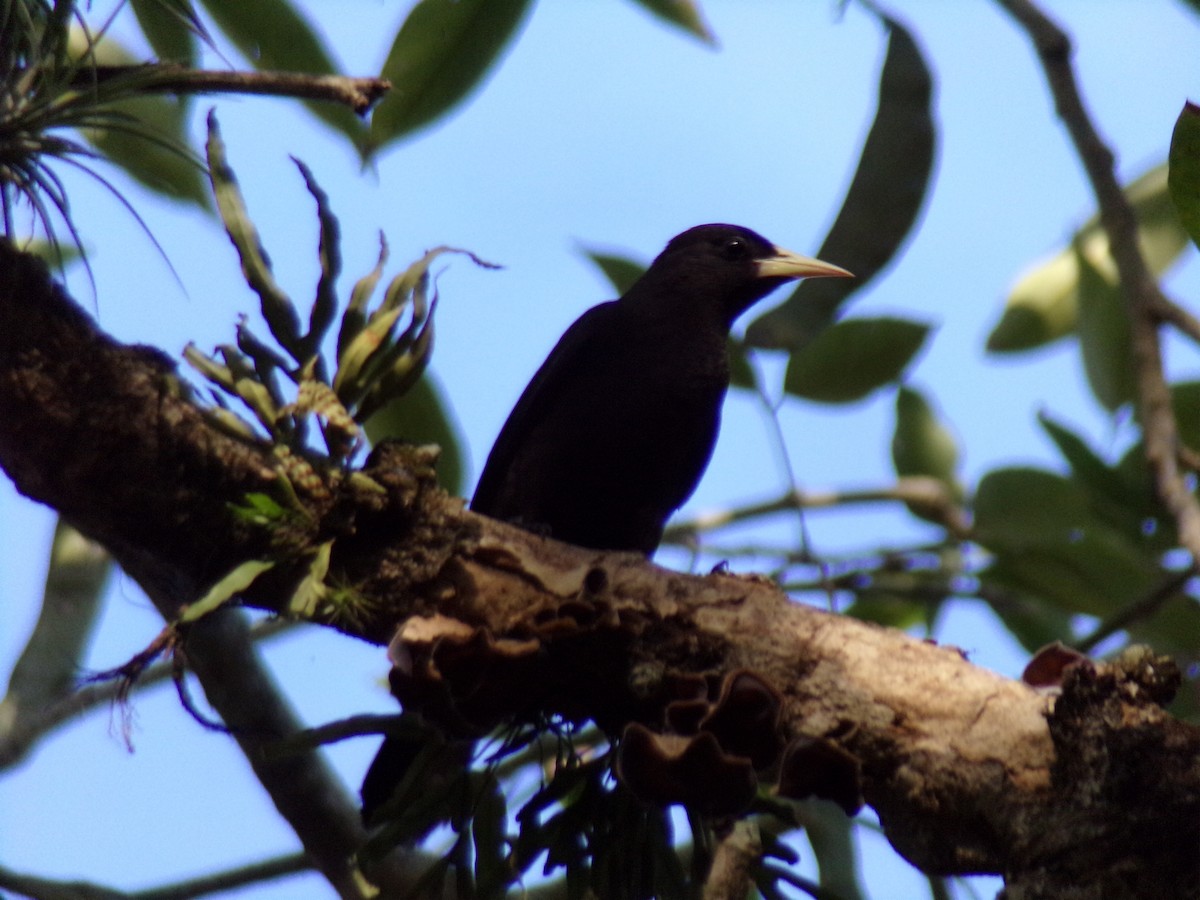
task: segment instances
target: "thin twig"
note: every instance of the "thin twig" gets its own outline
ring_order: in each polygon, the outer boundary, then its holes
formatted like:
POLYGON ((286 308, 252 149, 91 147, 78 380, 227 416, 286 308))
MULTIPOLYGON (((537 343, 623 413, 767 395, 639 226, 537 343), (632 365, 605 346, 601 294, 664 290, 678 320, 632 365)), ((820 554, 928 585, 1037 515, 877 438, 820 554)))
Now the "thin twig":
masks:
POLYGON ((1200 473, 1200 453, 1188 446, 1181 443, 1178 449, 1178 456, 1180 464, 1183 468, 1195 472, 1200 473))
POLYGON ((1179 593, 1191 578, 1198 574, 1194 565, 1186 569, 1171 573, 1143 597, 1104 620, 1090 635, 1074 643, 1075 649, 1087 654, 1110 636, 1138 622, 1148 619, 1170 600, 1181 595, 1179 593))
POLYGON ((1160 294, 1155 303, 1154 310, 1160 321, 1171 325, 1194 342, 1200 345, 1200 319, 1183 307, 1160 294))
POLYGON ((927 476, 909 476, 900 478, 891 486, 853 490, 791 490, 776 498, 742 507, 700 514, 693 519, 672 525, 664 532, 664 543, 681 543, 694 534, 713 530, 735 523, 798 509, 821 508, 883 502, 917 503, 937 515, 941 524, 957 537, 965 537, 969 527, 965 513, 953 497, 945 484, 938 479, 927 476))
POLYGON ((1100 216, 1120 279, 1121 290, 1131 322, 1133 358, 1137 384, 1137 408, 1144 435, 1146 460, 1155 477, 1157 492, 1176 520, 1181 545, 1200 561, 1200 504, 1188 489, 1177 463, 1178 434, 1169 392, 1164 378, 1158 319, 1170 306, 1149 270, 1138 246, 1136 216, 1114 173, 1114 155, 1096 131, 1083 104, 1070 60, 1071 48, 1069 37, 1030 0, 998 0, 999 5, 1027 32, 1038 54, 1059 115, 1066 127, 1097 198, 1100 216))
POLYGON ((126 892, 87 882, 63 882, 27 875, 0 868, 0 886, 39 900, 76 900, 82 896, 98 900, 183 900, 225 892, 256 883, 273 880, 313 869, 313 864, 304 853, 294 853, 217 873, 146 890, 126 892))
POLYGON ((112 66, 81 70, 76 80, 87 85, 126 75, 136 75, 139 80, 137 93, 166 93, 189 94, 226 93, 284 96, 301 99, 330 101, 351 107, 358 115, 363 115, 391 89, 391 83, 385 79, 373 77, 360 77, 280 71, 254 71, 198 70, 169 62, 132 66, 112 66))
MULTIPOLYGON (((748 358, 747 363, 753 375, 753 386, 767 423, 769 433, 775 446, 776 453, 787 480, 788 489, 793 496, 800 491, 799 481, 791 461, 787 443, 779 417, 780 402, 773 402, 767 392, 761 368, 748 358)), ((827 566, 813 551, 813 545, 804 508, 799 506, 795 509, 800 552, 820 568, 822 579, 826 581, 826 594, 830 610, 834 608, 835 598, 834 588, 829 579, 827 566)))
POLYGON ((262 751, 268 758, 277 757, 306 750, 354 737, 388 735, 415 736, 420 730, 413 726, 406 727, 400 714, 360 714, 301 731, 280 740, 262 751))

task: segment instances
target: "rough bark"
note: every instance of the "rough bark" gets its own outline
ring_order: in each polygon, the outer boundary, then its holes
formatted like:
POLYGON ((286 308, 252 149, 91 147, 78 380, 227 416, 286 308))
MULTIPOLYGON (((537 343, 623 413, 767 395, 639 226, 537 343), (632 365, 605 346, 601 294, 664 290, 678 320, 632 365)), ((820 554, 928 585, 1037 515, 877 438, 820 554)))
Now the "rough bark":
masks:
POLYGON ((767 580, 717 573, 702 577, 670 572, 633 555, 595 553, 569 547, 472 514, 436 487, 427 450, 383 444, 355 477, 230 435, 208 419, 181 388, 170 362, 157 351, 121 345, 99 332, 35 262, 0 244, 0 463, 23 494, 59 509, 79 529, 107 545, 127 571, 145 585, 167 617, 245 559, 274 559, 276 566, 244 592, 243 603, 283 613, 319 544, 333 542, 327 584, 339 587, 319 604, 312 618, 392 649, 394 687, 449 727, 467 733, 534 710, 596 720, 612 733, 633 721, 660 732, 681 684, 721 685, 739 671, 768 684, 781 703, 773 727, 780 747, 811 737, 851 753, 861 770, 861 789, 897 850, 926 873, 1004 873, 1010 897, 1199 896, 1196 859, 1200 841, 1200 733, 1161 711, 1176 677, 1169 663, 1146 654, 1112 665, 1082 663, 1069 670, 1059 698, 974 666, 960 651, 793 603, 767 580), (294 514, 272 525, 254 525, 230 511, 253 491, 279 496, 284 478, 296 496, 294 514))

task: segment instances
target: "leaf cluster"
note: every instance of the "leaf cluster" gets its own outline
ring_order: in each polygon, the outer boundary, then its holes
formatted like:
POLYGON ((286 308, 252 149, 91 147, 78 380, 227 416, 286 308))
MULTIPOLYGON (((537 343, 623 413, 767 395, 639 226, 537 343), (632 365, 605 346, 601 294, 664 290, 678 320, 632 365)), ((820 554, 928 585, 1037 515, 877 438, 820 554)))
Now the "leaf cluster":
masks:
POLYGON ((318 209, 320 273, 304 324, 293 299, 279 286, 228 161, 214 113, 209 116, 208 164, 220 217, 241 261, 244 279, 258 297, 261 315, 274 343, 256 337, 244 317, 236 328, 236 344, 220 345, 212 356, 189 344, 183 355, 216 389, 213 396, 220 407, 212 412, 223 426, 248 438, 255 436, 250 425, 230 412, 226 398, 239 400, 273 442, 299 452, 308 447, 309 422, 317 420, 327 455, 336 462, 346 462, 364 442, 363 425, 416 386, 430 359, 433 336, 433 314, 438 299, 428 271, 435 260, 446 253, 462 253, 484 267, 493 267, 468 252, 442 246, 429 251, 390 281, 377 302, 373 302, 387 259, 387 243, 382 239, 377 265, 355 283, 342 313, 332 354, 324 346, 340 307, 335 287, 341 268, 339 227, 325 195, 304 163, 294 160, 318 209))

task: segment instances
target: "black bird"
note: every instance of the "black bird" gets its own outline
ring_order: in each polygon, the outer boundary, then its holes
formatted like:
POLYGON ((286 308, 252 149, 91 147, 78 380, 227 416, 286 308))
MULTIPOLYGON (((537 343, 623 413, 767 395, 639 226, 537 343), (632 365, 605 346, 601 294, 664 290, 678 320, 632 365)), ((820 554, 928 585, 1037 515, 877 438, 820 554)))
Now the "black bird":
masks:
MULTIPOLYGON (((476 511, 586 548, 654 553, 668 517, 692 494, 709 460, 717 437, 722 402, 731 378, 726 343, 733 321, 754 303, 785 282, 806 277, 851 276, 840 267, 783 250, 749 229, 723 223, 695 227, 672 239, 639 280, 621 298, 590 308, 567 330, 522 394, 493 446, 470 506, 476 511)), ((386 739, 365 778, 362 790, 364 821, 388 798, 420 750, 417 742, 386 739)))
POLYGON ((471 504, 474 510, 586 548, 654 553, 668 517, 691 495, 708 463, 717 438, 722 402, 730 381, 727 340, 733 321, 754 303, 790 279, 851 275, 837 266, 782 250, 751 230, 733 225, 712 224, 695 227, 675 237, 622 298, 590 308, 568 329, 525 390, 502 429, 489 456, 471 504))

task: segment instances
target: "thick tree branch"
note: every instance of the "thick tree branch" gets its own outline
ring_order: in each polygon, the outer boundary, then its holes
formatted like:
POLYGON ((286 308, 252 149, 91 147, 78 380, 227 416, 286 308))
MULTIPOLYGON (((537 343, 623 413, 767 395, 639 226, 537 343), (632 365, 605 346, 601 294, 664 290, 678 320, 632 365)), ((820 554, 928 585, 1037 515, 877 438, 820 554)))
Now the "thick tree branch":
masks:
POLYGON ((1137 411, 1143 430, 1146 458, 1154 476, 1159 496, 1175 518, 1181 544, 1200 562, 1200 504, 1187 486, 1178 464, 1178 431, 1171 404, 1170 392, 1164 377, 1159 328, 1160 318, 1172 308, 1149 270, 1138 246, 1136 216, 1116 177, 1113 154, 1094 127, 1083 104, 1070 60, 1071 50, 1069 37, 1030 0, 997 0, 1029 36, 1039 56, 1058 113, 1066 127, 1098 201, 1100 217, 1119 276, 1122 294, 1131 320, 1132 350, 1137 382, 1137 411))
MULTIPOLYGON (((69 522, 105 545, 169 620, 199 595, 233 556, 268 554, 268 544, 239 529, 225 504, 251 486, 269 490, 274 475, 261 448, 221 436, 187 400, 168 360, 149 348, 120 346, 100 333, 48 277, 44 266, 0 240, 0 462, 22 492, 52 504, 69 522), (223 495, 195 510, 194 527, 224 529, 243 547, 207 548, 197 554, 191 512, 169 516, 175 523, 154 538, 171 504, 194 502, 198 475, 223 495), (108 416, 131 416, 132 429, 107 427, 103 421, 108 416), (66 496, 89 482, 93 499, 66 496), (194 564, 177 565, 187 555, 194 564), (141 441, 131 436, 143 428, 141 441)), ((277 760, 264 759, 261 747, 302 728, 254 650, 243 618, 231 610, 202 620, 189 634, 187 656, 214 707, 234 733, 263 784, 314 862, 344 898, 363 896, 349 859, 365 837, 355 803, 316 751, 277 760)))
MULTIPOLYGON (((1195 897, 1194 849, 1200 838, 1200 732, 1171 720, 1161 709, 1178 676, 1163 660, 1137 657, 1115 666, 1084 664, 1069 670, 1060 700, 971 665, 959 651, 794 603, 766 580, 721 574, 699 577, 664 570, 633 554, 604 554, 569 547, 472 514, 437 488, 427 450, 383 444, 353 477, 314 458, 305 465, 220 430, 186 397, 162 354, 112 342, 49 282, 44 267, 0 244, 0 463, 24 494, 54 506, 84 532, 102 541, 168 616, 242 561, 259 557, 276 563, 243 594, 247 604, 284 613, 318 546, 331 543, 327 594, 312 617, 378 644, 392 642, 393 690, 452 731, 472 736, 508 718, 548 713, 595 721, 612 735, 633 721, 660 732, 681 686, 718 687, 740 672, 779 698, 779 719, 766 725, 780 746, 826 745, 854 762, 862 794, 878 813, 892 845, 923 870, 935 873, 1001 872, 1028 897, 1069 896, 1051 890, 1088 884, 1098 892, 1136 878, 1143 896, 1195 897), (295 499, 286 519, 258 525, 231 512, 251 491, 295 499)), ((188 630, 185 649, 222 716, 234 687, 216 677, 230 615, 188 630)), ((326 807, 332 843, 345 849, 356 837, 339 791, 319 785, 303 793, 326 807)), ((253 761, 267 737, 284 734, 292 723, 231 721, 253 761)), ((325 868, 332 868, 328 845, 309 836, 306 848, 325 868)), ((773 781, 776 756, 757 775, 773 781)))

